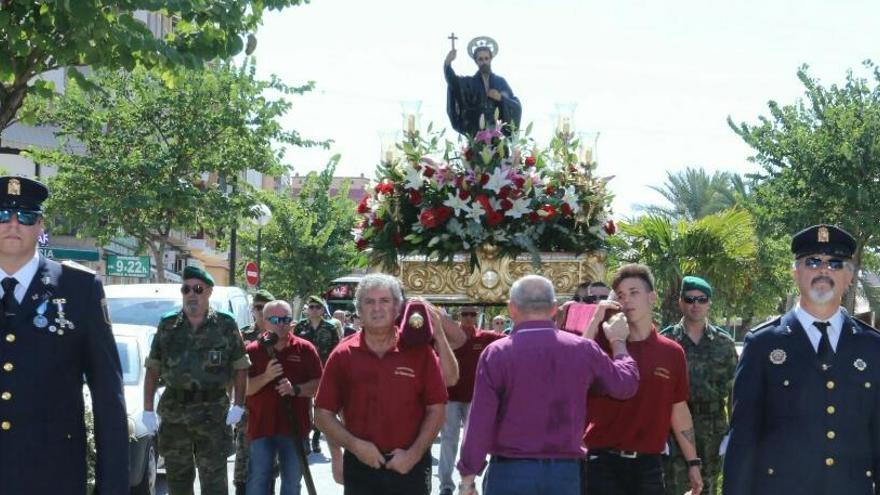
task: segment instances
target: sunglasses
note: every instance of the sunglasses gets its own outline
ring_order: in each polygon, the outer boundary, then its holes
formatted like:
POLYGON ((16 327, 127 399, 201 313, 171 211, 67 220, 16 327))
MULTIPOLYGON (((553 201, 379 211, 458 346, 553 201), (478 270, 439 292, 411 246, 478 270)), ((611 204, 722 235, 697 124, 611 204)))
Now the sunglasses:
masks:
POLYGON ((40 212, 30 210, 10 209, 0 209, 0 224, 9 223, 11 220, 14 213, 19 224, 27 226, 35 225, 41 216, 40 212))
POLYGON ((477 316, 477 312, 466 311, 459 314, 464 317, 475 317, 477 316))
POLYGON ((324 309, 323 306, 317 304, 313 304, 308 306, 308 309, 312 310, 313 309, 324 309))
POLYGON ((816 257, 809 257, 804 259, 804 266, 810 269, 819 269, 825 266, 831 271, 837 271, 843 269, 845 265, 845 261, 840 259, 833 258, 826 260, 816 257))
POLYGON ((576 302, 581 302, 589 304, 594 304, 602 300, 607 300, 609 296, 607 295, 593 295, 583 296, 583 297, 575 295, 572 299, 576 302))
POLYGON ((201 284, 197 284, 192 286, 186 285, 182 285, 180 290, 183 295, 188 295, 191 291, 198 295, 200 295, 205 291, 205 287, 201 284))
POLYGON ((290 324, 294 319, 290 316, 271 316, 266 318, 268 322, 274 325, 282 324, 290 324))
POLYGON ((710 298, 706 296, 682 296, 682 300, 687 304, 691 304, 695 303, 702 304, 706 304, 709 302, 710 298))

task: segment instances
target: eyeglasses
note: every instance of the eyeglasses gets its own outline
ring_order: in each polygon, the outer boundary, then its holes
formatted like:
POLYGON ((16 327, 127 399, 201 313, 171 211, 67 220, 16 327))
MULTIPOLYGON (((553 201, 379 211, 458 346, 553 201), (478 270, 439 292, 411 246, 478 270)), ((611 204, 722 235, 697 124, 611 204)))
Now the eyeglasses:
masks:
POLYGON ((575 295, 572 299, 576 302, 581 302, 589 304, 595 304, 602 300, 607 300, 609 296, 607 295, 593 295, 581 296, 575 295))
POLYGON ((477 312, 466 311, 459 313, 464 317, 475 317, 477 316, 477 312))
POLYGON ((14 213, 19 224, 27 226, 35 225, 41 216, 40 212, 30 210, 10 209, 0 209, 0 224, 9 223, 11 220, 14 213))
POLYGON ((188 295, 191 291, 198 295, 200 295, 204 292, 205 288, 202 284, 196 284, 191 286, 187 285, 182 285, 180 290, 183 295, 188 295))
POLYGON ((286 324, 290 324, 294 319, 290 316, 271 316, 266 318, 269 323, 275 325, 282 324, 280 323, 286 324))
POLYGON ((695 303, 702 304, 706 304, 709 302, 710 298, 706 296, 685 296, 687 295, 681 297, 683 301, 687 304, 691 304, 695 303))
POLYGON ((844 260, 833 258, 826 260, 816 257, 809 257, 804 259, 804 266, 810 269, 819 269, 825 266, 831 271, 837 271, 843 269, 846 263, 844 260))
POLYGON ((316 304, 310 304, 307 308, 311 310, 316 309, 324 309, 322 305, 316 304))

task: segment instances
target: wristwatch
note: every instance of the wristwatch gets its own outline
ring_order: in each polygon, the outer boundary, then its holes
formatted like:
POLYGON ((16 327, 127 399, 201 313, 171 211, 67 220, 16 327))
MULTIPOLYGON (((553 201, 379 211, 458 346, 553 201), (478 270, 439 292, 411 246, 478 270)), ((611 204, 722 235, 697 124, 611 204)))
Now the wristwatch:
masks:
POLYGON ((702 462, 701 458, 696 458, 686 461, 686 465, 689 467, 700 467, 702 466, 702 462))
POLYGON ((459 492, 460 491, 476 490, 476 486, 475 482, 474 482, 466 484, 464 483, 459 483, 458 488, 459 492))
POLYGON ((294 398, 295 397, 297 397, 300 395, 301 391, 301 389, 299 385, 293 385, 292 389, 294 398))

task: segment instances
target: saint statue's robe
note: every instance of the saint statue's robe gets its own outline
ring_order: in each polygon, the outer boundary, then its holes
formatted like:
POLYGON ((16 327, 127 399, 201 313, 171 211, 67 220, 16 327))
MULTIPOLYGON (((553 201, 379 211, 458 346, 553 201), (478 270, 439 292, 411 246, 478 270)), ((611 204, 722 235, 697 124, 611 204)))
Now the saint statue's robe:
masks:
POLYGON ((450 65, 444 64, 444 73, 447 84, 447 112, 452 126, 457 132, 472 137, 480 130, 480 117, 483 116, 487 129, 495 125, 495 115, 497 110, 500 119, 504 124, 504 134, 509 135, 510 129, 509 125, 513 125, 519 129, 522 110, 519 99, 515 97, 505 79, 493 73, 489 74, 488 87, 484 84, 483 78, 479 71, 474 76, 459 76, 455 74, 450 65), (495 101, 487 96, 488 89, 494 89, 500 92, 502 96, 501 101, 495 101))

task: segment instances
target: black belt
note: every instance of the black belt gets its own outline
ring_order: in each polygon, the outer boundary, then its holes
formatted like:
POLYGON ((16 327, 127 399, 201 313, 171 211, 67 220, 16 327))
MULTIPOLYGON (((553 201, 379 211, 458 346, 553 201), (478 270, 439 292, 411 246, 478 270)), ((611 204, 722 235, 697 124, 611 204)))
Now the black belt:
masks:
POLYGON ((513 462, 532 462, 547 463, 570 462, 579 462, 580 458, 517 458, 494 455, 491 461, 500 463, 513 462))
POLYGON ((162 396, 167 395, 171 398, 181 402, 211 402, 226 396, 226 389, 189 390, 185 389, 166 388, 162 396))
POLYGON ((633 451, 626 451, 615 449, 597 449, 595 450, 589 450, 587 455, 595 455, 600 454, 611 455, 623 458, 630 459, 642 458, 655 456, 659 456, 661 454, 651 453, 644 453, 633 451))

